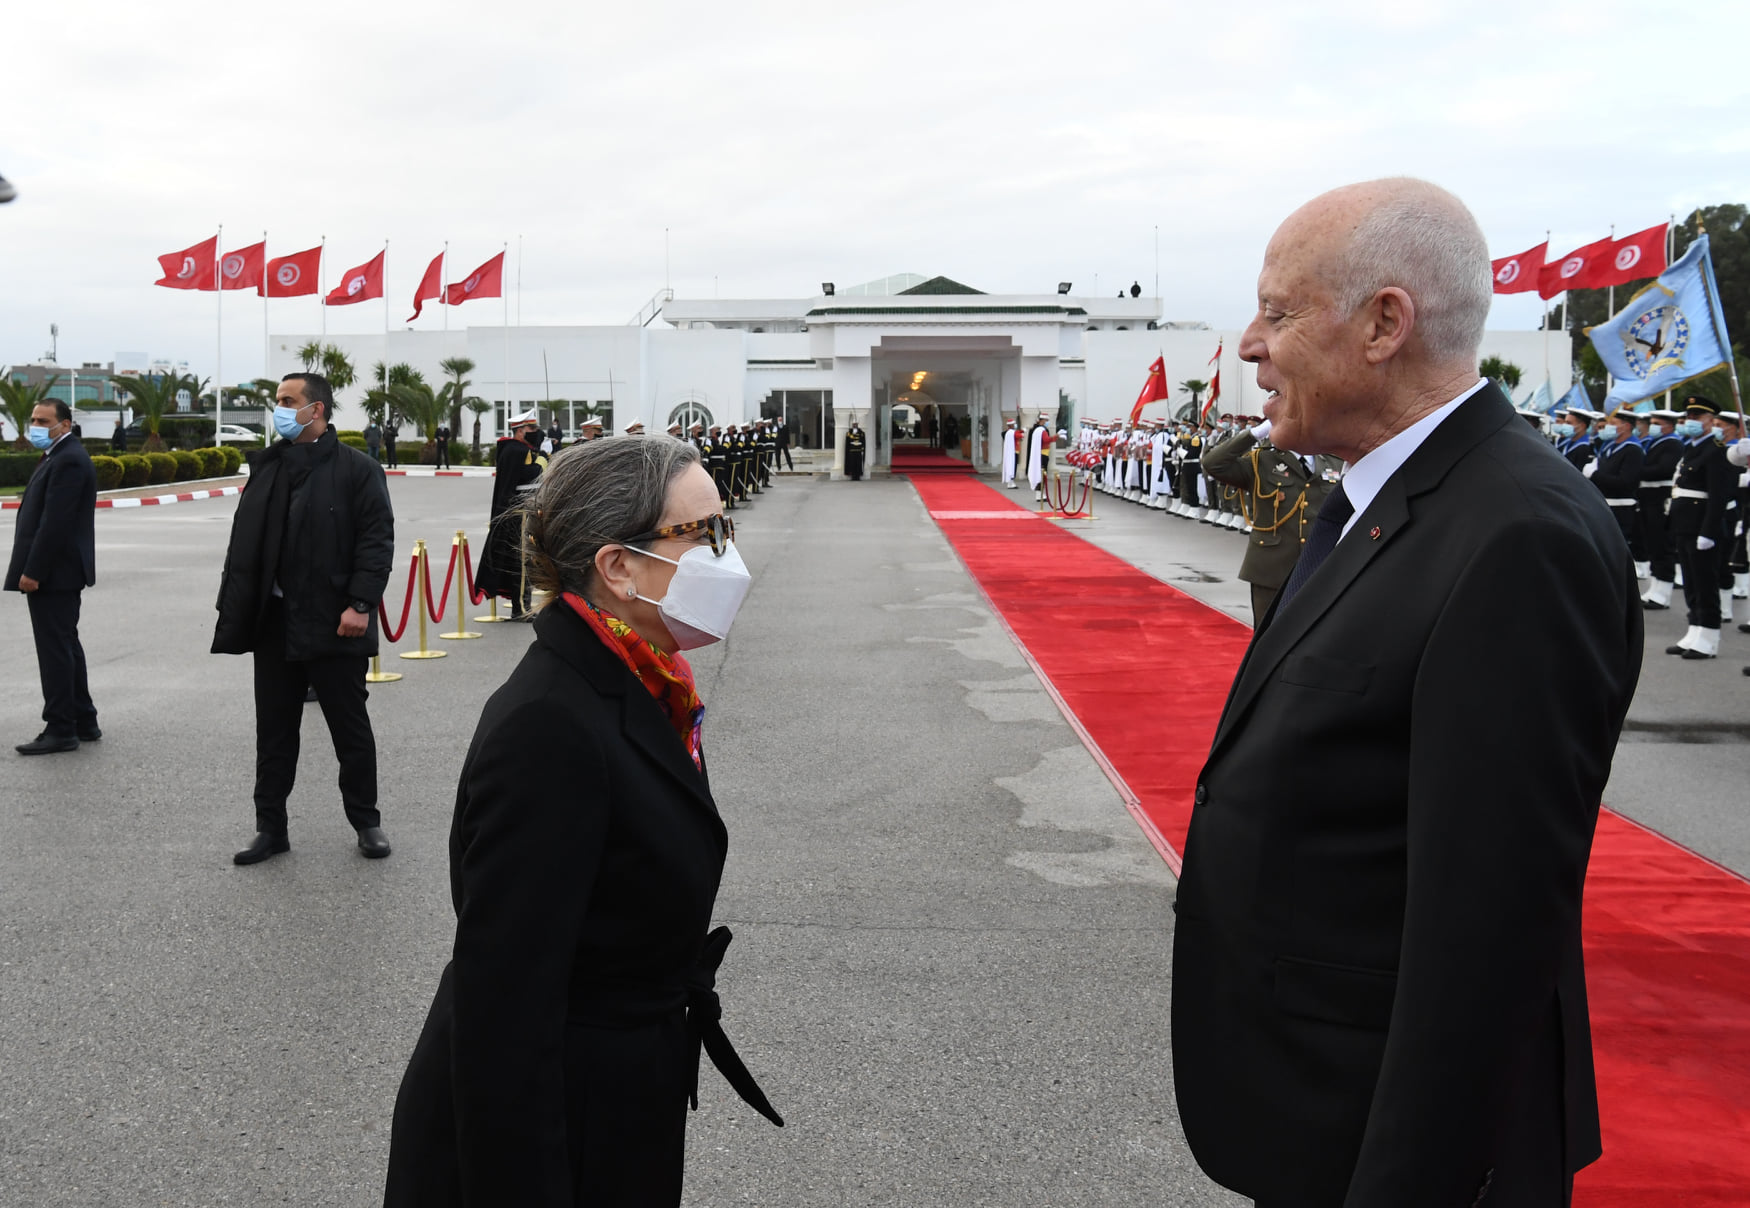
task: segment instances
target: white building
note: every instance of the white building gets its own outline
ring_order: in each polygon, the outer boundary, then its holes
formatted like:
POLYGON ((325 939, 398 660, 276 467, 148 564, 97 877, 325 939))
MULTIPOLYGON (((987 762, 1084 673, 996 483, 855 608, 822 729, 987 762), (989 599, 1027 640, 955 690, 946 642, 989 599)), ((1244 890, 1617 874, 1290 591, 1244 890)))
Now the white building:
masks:
MULTIPOLYGON (((376 363, 410 363, 435 386, 445 380, 439 362, 455 356, 473 360, 470 392, 495 404, 482 432, 501 432, 507 398, 517 412, 531 406, 573 431, 587 406, 617 430, 639 419, 653 433, 671 423, 740 424, 761 416, 782 416, 803 449, 832 450, 834 474, 842 468, 842 435, 854 417, 871 434, 870 466, 877 471, 889 463, 894 416, 955 416, 971 459, 986 468, 999 460, 1002 421, 1051 411, 1060 424, 1127 417, 1156 357, 1162 357, 1175 400, 1152 404, 1144 415, 1168 417, 1191 399, 1180 383, 1213 378, 1218 347, 1223 413, 1257 415, 1263 403, 1252 368, 1237 359, 1238 333, 1195 321, 1162 322, 1159 300, 1145 297, 1088 298, 1064 283, 1055 294, 989 295, 947 279, 906 274, 805 299, 707 300, 664 297, 626 326, 471 327, 449 332, 410 331, 325 337, 348 353, 362 380, 340 397, 343 426, 363 426, 344 411, 358 404, 376 363)), ((1481 355, 1497 355, 1522 367, 1528 384, 1549 373, 1555 398, 1569 389, 1571 372, 1559 332, 1487 332, 1481 355)), ((270 373, 276 377, 301 368, 296 352, 313 334, 270 336, 270 373)))

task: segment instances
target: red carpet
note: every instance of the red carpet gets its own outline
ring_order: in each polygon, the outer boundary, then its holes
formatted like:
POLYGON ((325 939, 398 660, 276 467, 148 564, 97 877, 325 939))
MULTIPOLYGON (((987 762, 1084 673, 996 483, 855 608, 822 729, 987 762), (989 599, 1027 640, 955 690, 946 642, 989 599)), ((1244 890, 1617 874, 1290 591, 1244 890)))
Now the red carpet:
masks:
MULTIPOLYGON (((1585 939, 1605 1156, 1578 1176, 1575 1203, 1583 1208, 1716 1208, 1750 1205, 1750 882, 1607 810, 1600 815, 1587 884, 1585 939)), ((1047 521, 1014 517, 1028 510, 975 478, 914 477, 915 488, 998 614, 1068 713, 1169 865, 1178 871, 1194 783, 1251 630, 1047 521)))
POLYGON ((893 473, 910 475, 933 474, 974 474, 974 467, 970 462, 950 455, 943 449, 917 445, 897 445, 892 450, 891 466, 893 473))

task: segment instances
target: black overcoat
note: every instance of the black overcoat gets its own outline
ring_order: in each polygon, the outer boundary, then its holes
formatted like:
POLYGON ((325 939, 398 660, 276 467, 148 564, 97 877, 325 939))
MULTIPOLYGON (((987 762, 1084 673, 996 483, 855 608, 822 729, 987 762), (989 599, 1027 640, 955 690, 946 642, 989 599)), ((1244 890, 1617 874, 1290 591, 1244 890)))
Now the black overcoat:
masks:
MULTIPOLYGON (((331 428, 308 447, 313 463, 303 496, 301 524, 307 526, 308 573, 281 584, 286 606, 287 659, 299 661, 322 657, 373 656, 378 653, 377 607, 389 579, 393 554, 393 512, 382 467, 365 453, 340 443, 331 428), (342 614, 354 599, 370 603, 366 633, 356 637, 340 637, 336 631, 342 614)), ((211 652, 237 654, 252 652, 278 569, 280 526, 269 521, 285 459, 293 443, 284 439, 250 456, 250 476, 236 509, 216 606, 219 613, 211 652)))
POLYGON ((4 590, 17 591, 21 574, 36 580, 42 591, 77 591, 95 584, 94 520, 96 484, 94 467, 78 436, 67 435, 46 451, 25 489, 15 524, 13 546, 4 582, 4 590))
POLYGON ((1598 1157, 1600 1143, 1581 940, 1581 895, 1598 806, 1643 654, 1642 621, 1633 562, 1602 498, 1488 386, 1449 415, 1398 470, 1296 597, 1266 614, 1235 680, 1197 788, 1176 905, 1172 1030, 1177 1101, 1191 1150, 1214 1179, 1261 1201, 1352 1208, 1470 1206, 1487 1183, 1489 1207, 1553 1202, 1520 1182, 1520 1170, 1573 1171, 1598 1157))
POLYGON ((385 1203, 392 1208, 613 1205, 617 1208, 668 1208, 679 1203, 687 1098, 697 1076, 697 1048, 688 1031, 714 1018, 713 971, 722 950, 706 936, 728 845, 704 772, 695 767, 659 704, 582 620, 561 603, 537 616, 534 645, 486 705, 461 773, 450 843, 452 897, 457 916, 454 947, 397 1098, 385 1203))

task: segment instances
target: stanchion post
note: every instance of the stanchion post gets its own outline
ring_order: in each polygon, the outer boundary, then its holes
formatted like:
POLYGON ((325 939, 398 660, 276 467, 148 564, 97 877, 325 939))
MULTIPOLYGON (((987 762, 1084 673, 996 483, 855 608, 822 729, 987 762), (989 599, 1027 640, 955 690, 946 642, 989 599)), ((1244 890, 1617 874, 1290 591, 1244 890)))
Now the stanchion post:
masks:
POLYGON ((466 596, 464 554, 465 534, 459 529, 452 541, 453 558, 455 569, 455 581, 454 586, 457 596, 456 631, 442 634, 438 635, 447 640, 464 640, 481 638, 481 633, 464 630, 463 610, 466 596))
POLYGON ((445 657, 446 651, 427 649, 427 614, 426 601, 421 594, 429 592, 429 578, 428 553, 424 540, 420 539, 416 543, 416 564, 414 572, 417 577, 415 587, 416 605, 419 615, 419 648, 415 651, 400 653, 399 657, 406 659, 433 659, 445 657))
POLYGON ((379 683, 394 682, 403 678, 403 674, 396 672, 382 672, 381 667, 380 656, 373 656, 370 670, 365 677, 366 683, 379 683))
MULTIPOLYGON (((505 623, 509 618, 498 616, 497 600, 499 596, 495 593, 489 597, 489 614, 472 618, 475 623, 505 623)), ((465 532, 462 537, 463 548, 462 555, 466 561, 470 547, 465 532)))

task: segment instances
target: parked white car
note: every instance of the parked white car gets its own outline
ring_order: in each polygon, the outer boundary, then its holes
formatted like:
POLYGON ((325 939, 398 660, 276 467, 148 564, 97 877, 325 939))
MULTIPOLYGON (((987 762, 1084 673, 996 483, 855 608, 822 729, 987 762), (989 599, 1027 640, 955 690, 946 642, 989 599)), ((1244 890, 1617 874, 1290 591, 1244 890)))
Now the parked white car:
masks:
POLYGON ((261 439, 261 434, 238 425, 228 424, 220 424, 217 431, 217 441, 222 442, 254 442, 261 439))

